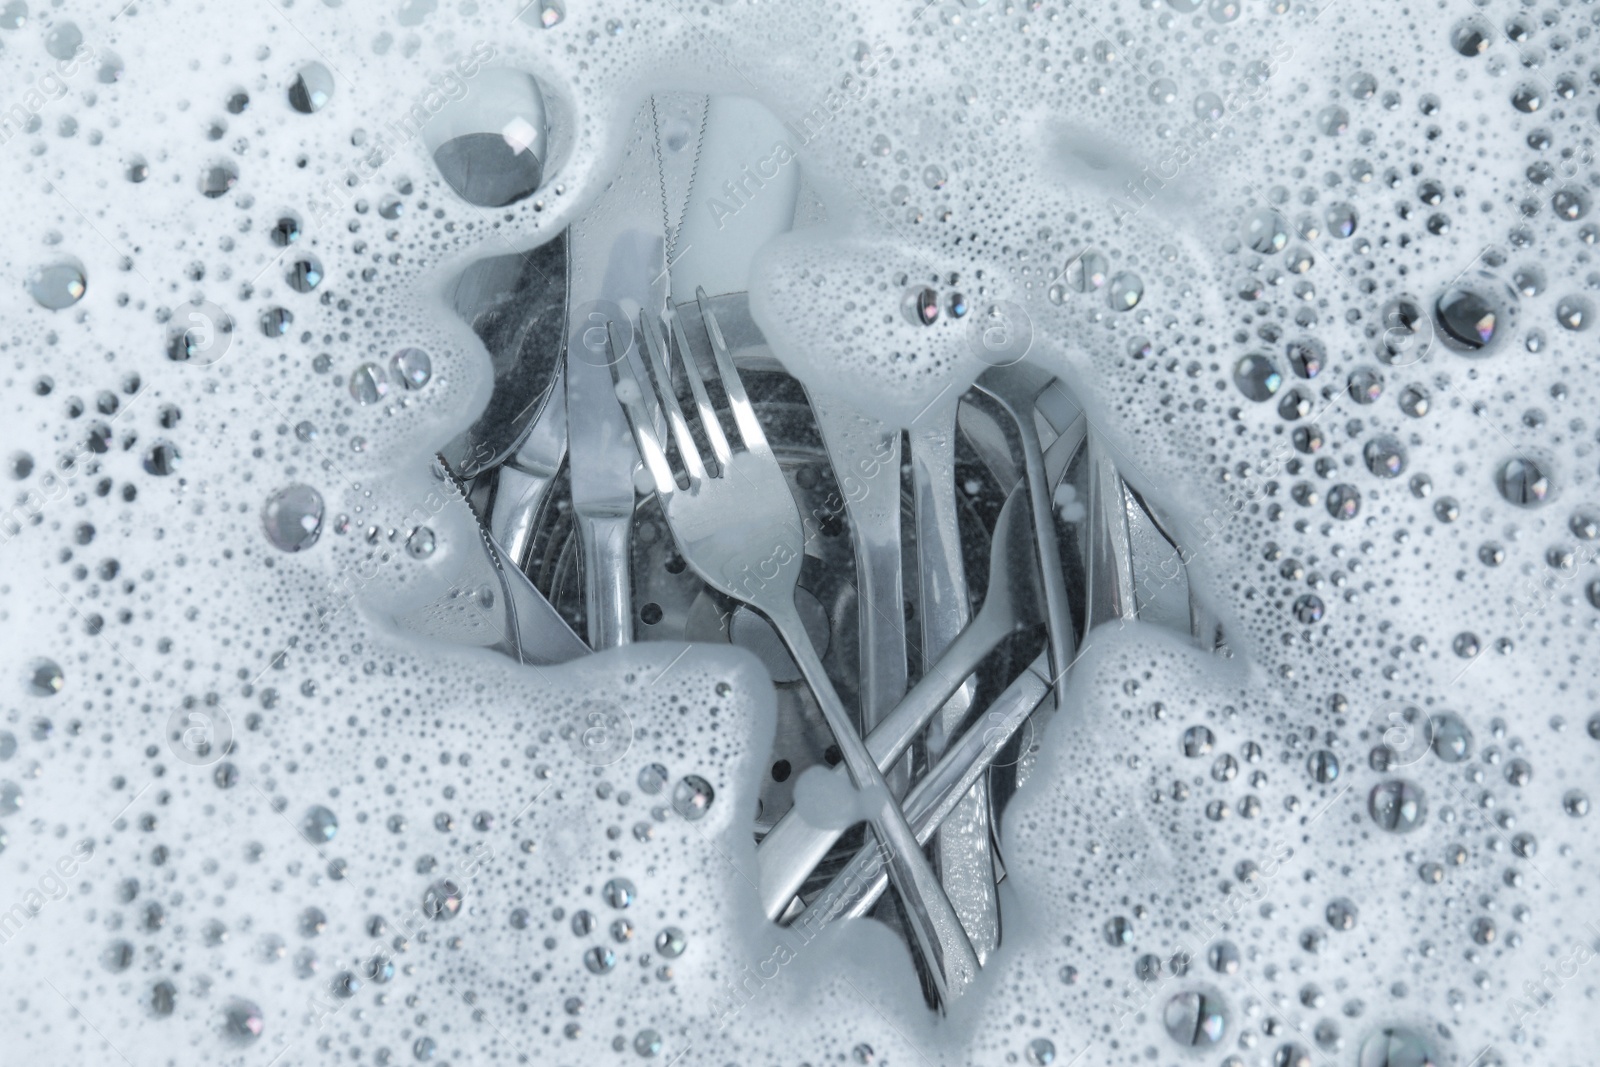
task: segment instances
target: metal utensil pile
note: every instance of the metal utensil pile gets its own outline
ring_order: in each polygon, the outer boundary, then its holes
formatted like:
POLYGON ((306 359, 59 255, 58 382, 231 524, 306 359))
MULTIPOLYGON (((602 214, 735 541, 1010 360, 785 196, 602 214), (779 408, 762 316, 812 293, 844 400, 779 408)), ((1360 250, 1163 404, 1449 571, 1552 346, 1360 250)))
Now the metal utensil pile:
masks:
POLYGON ((547 663, 639 640, 737 643, 766 663, 778 693, 778 729, 755 820, 762 906, 775 922, 875 915, 906 934, 932 1005, 945 1003, 972 982, 1004 934, 997 887, 1006 874, 997 825, 1035 764, 1043 722, 1060 709, 1062 682, 1085 636, 1102 624, 1140 618, 1186 629, 1208 649, 1219 643, 1218 626, 1193 599, 1169 529, 1122 480, 1115 451, 1094 428, 1061 381, 1027 360, 989 370, 960 401, 902 429, 830 397, 811 397, 764 341, 741 292, 673 298, 670 189, 692 188, 693 169, 671 173, 651 128, 653 107, 642 118, 616 184, 563 238, 531 253, 479 264, 458 289, 457 302, 496 360, 496 390, 486 415, 441 456, 482 521, 485 549, 500 575, 507 617, 500 649, 524 662, 547 663), (804 775, 835 774, 857 792, 854 825, 819 825, 794 807, 795 783, 804 775))

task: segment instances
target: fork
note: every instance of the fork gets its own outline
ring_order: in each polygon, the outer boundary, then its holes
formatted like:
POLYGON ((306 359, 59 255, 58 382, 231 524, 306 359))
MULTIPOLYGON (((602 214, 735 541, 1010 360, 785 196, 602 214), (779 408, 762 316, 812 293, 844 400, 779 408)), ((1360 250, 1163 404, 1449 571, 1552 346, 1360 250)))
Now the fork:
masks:
POLYGON ((683 560, 711 587, 761 612, 778 632, 815 695, 880 844, 886 851, 891 880, 903 899, 917 948, 928 962, 941 1002, 948 1003, 974 980, 979 969, 975 953, 929 861, 834 688, 804 628, 794 600, 804 549, 804 533, 799 509, 769 445, 702 289, 697 291, 705 329, 742 448, 733 450, 713 407, 698 362, 677 326, 678 354, 692 390, 701 428, 711 451, 714 469, 700 451, 673 386, 668 363, 672 355, 651 315, 640 314, 639 331, 645 342, 639 353, 655 383, 654 398, 663 412, 687 481, 680 487, 633 361, 627 358, 629 324, 609 323, 619 394, 639 450, 683 560))

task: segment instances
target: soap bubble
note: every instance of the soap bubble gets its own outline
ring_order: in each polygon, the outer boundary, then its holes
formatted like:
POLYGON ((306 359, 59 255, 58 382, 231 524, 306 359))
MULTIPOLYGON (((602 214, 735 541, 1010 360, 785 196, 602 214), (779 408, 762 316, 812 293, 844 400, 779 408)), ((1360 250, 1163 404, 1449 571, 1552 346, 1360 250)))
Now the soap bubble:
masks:
POLYGON ((87 290, 87 277, 82 263, 69 257, 35 269, 29 276, 27 282, 29 291, 40 306, 50 310, 60 310, 72 306, 82 299, 87 290))

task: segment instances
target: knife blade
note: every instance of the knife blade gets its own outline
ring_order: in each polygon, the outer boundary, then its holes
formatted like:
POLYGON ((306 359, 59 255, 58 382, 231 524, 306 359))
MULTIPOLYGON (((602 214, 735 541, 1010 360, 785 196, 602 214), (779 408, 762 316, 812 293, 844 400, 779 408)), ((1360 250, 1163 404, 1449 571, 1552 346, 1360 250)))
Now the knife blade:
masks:
POLYGON ((556 478, 566 455, 568 432, 564 367, 559 369, 546 404, 516 452, 497 472, 489 529, 509 560, 519 568, 525 565, 537 516, 545 494, 556 478))

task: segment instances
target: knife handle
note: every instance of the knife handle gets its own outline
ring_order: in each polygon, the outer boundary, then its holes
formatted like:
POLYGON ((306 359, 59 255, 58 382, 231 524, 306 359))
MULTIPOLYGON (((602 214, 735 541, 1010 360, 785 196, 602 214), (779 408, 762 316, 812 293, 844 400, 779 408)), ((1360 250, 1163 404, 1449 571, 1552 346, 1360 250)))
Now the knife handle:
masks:
POLYGON ((526 472, 508 464, 501 467, 496 476, 497 480, 490 520, 490 533, 502 547, 506 557, 519 568, 525 565, 532 541, 535 521, 544 496, 555 479, 553 475, 548 476, 526 472))
POLYGON ((633 639, 631 596, 630 537, 633 516, 631 512, 626 515, 577 515, 585 568, 585 617, 590 647, 597 651, 631 643, 633 639))

